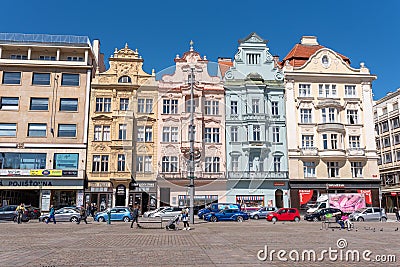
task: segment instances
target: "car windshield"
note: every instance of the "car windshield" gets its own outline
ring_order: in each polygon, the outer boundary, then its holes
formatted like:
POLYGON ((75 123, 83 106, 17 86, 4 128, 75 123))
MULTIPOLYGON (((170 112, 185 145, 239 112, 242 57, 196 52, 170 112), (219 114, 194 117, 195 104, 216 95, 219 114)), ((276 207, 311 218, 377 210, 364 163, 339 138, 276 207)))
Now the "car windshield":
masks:
POLYGON ((310 207, 313 208, 318 208, 320 206, 320 202, 319 204, 318 202, 314 204, 310 207))

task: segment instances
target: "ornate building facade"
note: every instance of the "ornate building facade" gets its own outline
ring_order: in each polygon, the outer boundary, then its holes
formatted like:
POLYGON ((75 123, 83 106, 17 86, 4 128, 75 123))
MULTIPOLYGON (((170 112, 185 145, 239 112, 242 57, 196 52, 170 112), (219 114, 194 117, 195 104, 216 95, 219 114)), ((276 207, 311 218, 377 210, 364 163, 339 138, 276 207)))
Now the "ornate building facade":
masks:
POLYGON ((110 206, 131 206, 136 203, 141 206, 142 212, 151 208, 155 208, 157 193, 154 171, 156 165, 157 145, 157 88, 155 84, 155 76, 144 72, 142 68, 143 60, 137 50, 133 51, 127 45, 122 49, 116 50, 109 60, 110 68, 104 72, 97 72, 92 83, 90 113, 87 174, 88 178, 88 188, 86 192, 86 202, 98 204, 100 211, 110 206))
POLYGON ((99 51, 100 45, 98 39, 91 43, 87 36, 1 33, 0 38, 0 78, 1 82, 0 109, 0 200, 3 205, 24 203, 39 207, 44 211, 48 211, 51 205, 59 207, 84 204, 84 185, 87 145, 88 139, 87 135, 90 83, 98 62, 101 61, 99 51))
POLYGON ((288 190, 288 164, 286 142, 286 119, 284 101, 284 91, 283 76, 276 57, 272 56, 267 45, 267 41, 259 37, 255 32, 239 41, 239 46, 232 67, 224 73, 226 127, 225 125, 226 139, 227 171, 227 202, 242 203, 246 208, 255 208, 261 206, 268 206, 287 207, 289 203, 288 190))
POLYGON ((332 50, 318 44, 317 38, 304 36, 300 43, 296 45, 283 60, 285 77, 287 126, 291 201, 291 207, 298 207, 307 205, 304 199, 315 201, 320 194, 327 193, 365 193, 366 201, 369 205, 379 206, 379 192, 380 182, 374 133, 372 91, 372 81, 377 78, 361 62, 359 70, 350 66, 350 59, 332 50), (312 198, 305 197, 306 194, 312 198))
POLYGON ((379 161, 378 159, 382 189, 382 205, 387 211, 391 212, 394 207, 399 207, 400 203, 400 119, 399 105, 400 99, 400 89, 398 89, 394 92, 388 93, 386 96, 376 102, 374 106, 374 117, 375 125, 376 143, 378 151, 379 161))
POLYGON ((208 72, 208 61, 204 55, 203 59, 191 46, 190 51, 185 52, 182 57, 176 56, 174 73, 170 75, 165 75, 158 81, 159 93, 158 107, 159 111, 158 120, 159 131, 158 170, 158 184, 160 188, 160 203, 176 206, 189 205, 188 187, 189 181, 188 175, 190 116, 191 108, 194 108, 194 132, 195 140, 194 145, 196 160, 195 173, 195 206, 201 206, 214 201, 223 201, 226 189, 225 168, 225 141, 224 126, 225 120, 224 97, 224 89, 221 81, 218 77, 210 76, 208 72), (194 75, 194 103, 191 103, 191 88, 189 84, 192 67, 194 75))

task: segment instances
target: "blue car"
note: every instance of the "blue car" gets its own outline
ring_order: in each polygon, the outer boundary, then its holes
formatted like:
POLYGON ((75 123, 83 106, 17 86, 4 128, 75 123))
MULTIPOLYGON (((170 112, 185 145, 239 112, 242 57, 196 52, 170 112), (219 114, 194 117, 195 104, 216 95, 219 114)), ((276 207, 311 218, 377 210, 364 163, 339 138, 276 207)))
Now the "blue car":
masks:
POLYGON ((218 212, 212 212, 205 215, 204 216, 204 220, 211 222, 224 221, 234 221, 241 222, 244 220, 248 220, 250 216, 246 213, 237 209, 226 209, 218 212))
MULTIPOLYGON (((113 207, 115 208, 111 208, 111 221, 121 221, 128 222, 132 220, 133 218, 133 210, 129 207, 113 207)), ((94 218, 95 221, 104 222, 108 220, 108 215, 109 209, 106 210, 101 212, 97 213, 94 218)))
POLYGON ((204 216, 212 212, 219 212, 220 210, 229 209, 233 209, 240 210, 240 204, 228 203, 213 203, 204 208, 205 209, 200 209, 197 214, 200 219, 203 219, 204 216))

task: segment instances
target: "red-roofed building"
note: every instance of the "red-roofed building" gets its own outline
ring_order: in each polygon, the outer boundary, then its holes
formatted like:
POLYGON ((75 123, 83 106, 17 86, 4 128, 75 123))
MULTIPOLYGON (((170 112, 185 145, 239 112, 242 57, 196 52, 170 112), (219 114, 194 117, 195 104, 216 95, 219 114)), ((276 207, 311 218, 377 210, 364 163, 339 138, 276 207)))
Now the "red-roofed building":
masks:
POLYGON ((299 44, 295 45, 281 63, 285 76, 286 116, 291 122, 287 123, 290 193, 292 207, 305 207, 309 201, 316 201, 321 194, 348 193, 364 193, 373 198, 368 197, 369 205, 378 206, 380 182, 374 133, 372 91, 372 81, 376 79, 375 75, 370 74, 369 69, 365 67, 364 63, 360 63, 360 68, 351 68, 349 58, 319 44, 316 37, 310 36, 304 36, 299 44), (308 198, 301 197, 304 192, 312 196, 308 198))

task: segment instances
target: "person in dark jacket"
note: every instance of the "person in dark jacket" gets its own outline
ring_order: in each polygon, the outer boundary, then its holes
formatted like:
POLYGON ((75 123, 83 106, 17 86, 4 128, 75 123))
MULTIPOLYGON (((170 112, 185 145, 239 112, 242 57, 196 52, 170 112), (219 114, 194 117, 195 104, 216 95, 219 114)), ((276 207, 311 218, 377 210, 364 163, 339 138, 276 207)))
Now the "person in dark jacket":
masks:
POLYGON ((139 227, 140 227, 138 220, 139 216, 139 205, 135 205, 135 206, 133 210, 133 221, 132 219, 131 226, 129 227, 133 228, 133 224, 136 222, 137 229, 139 227))
POLYGON ((81 224, 80 223, 82 220, 85 221, 86 225, 87 223, 87 212, 83 205, 82 204, 80 211, 80 217, 77 223, 77 224, 81 224))
POLYGON ((396 206, 395 208, 394 206, 393 211, 395 213, 396 217, 396 221, 399 222, 400 222, 400 215, 399 210, 396 206))

